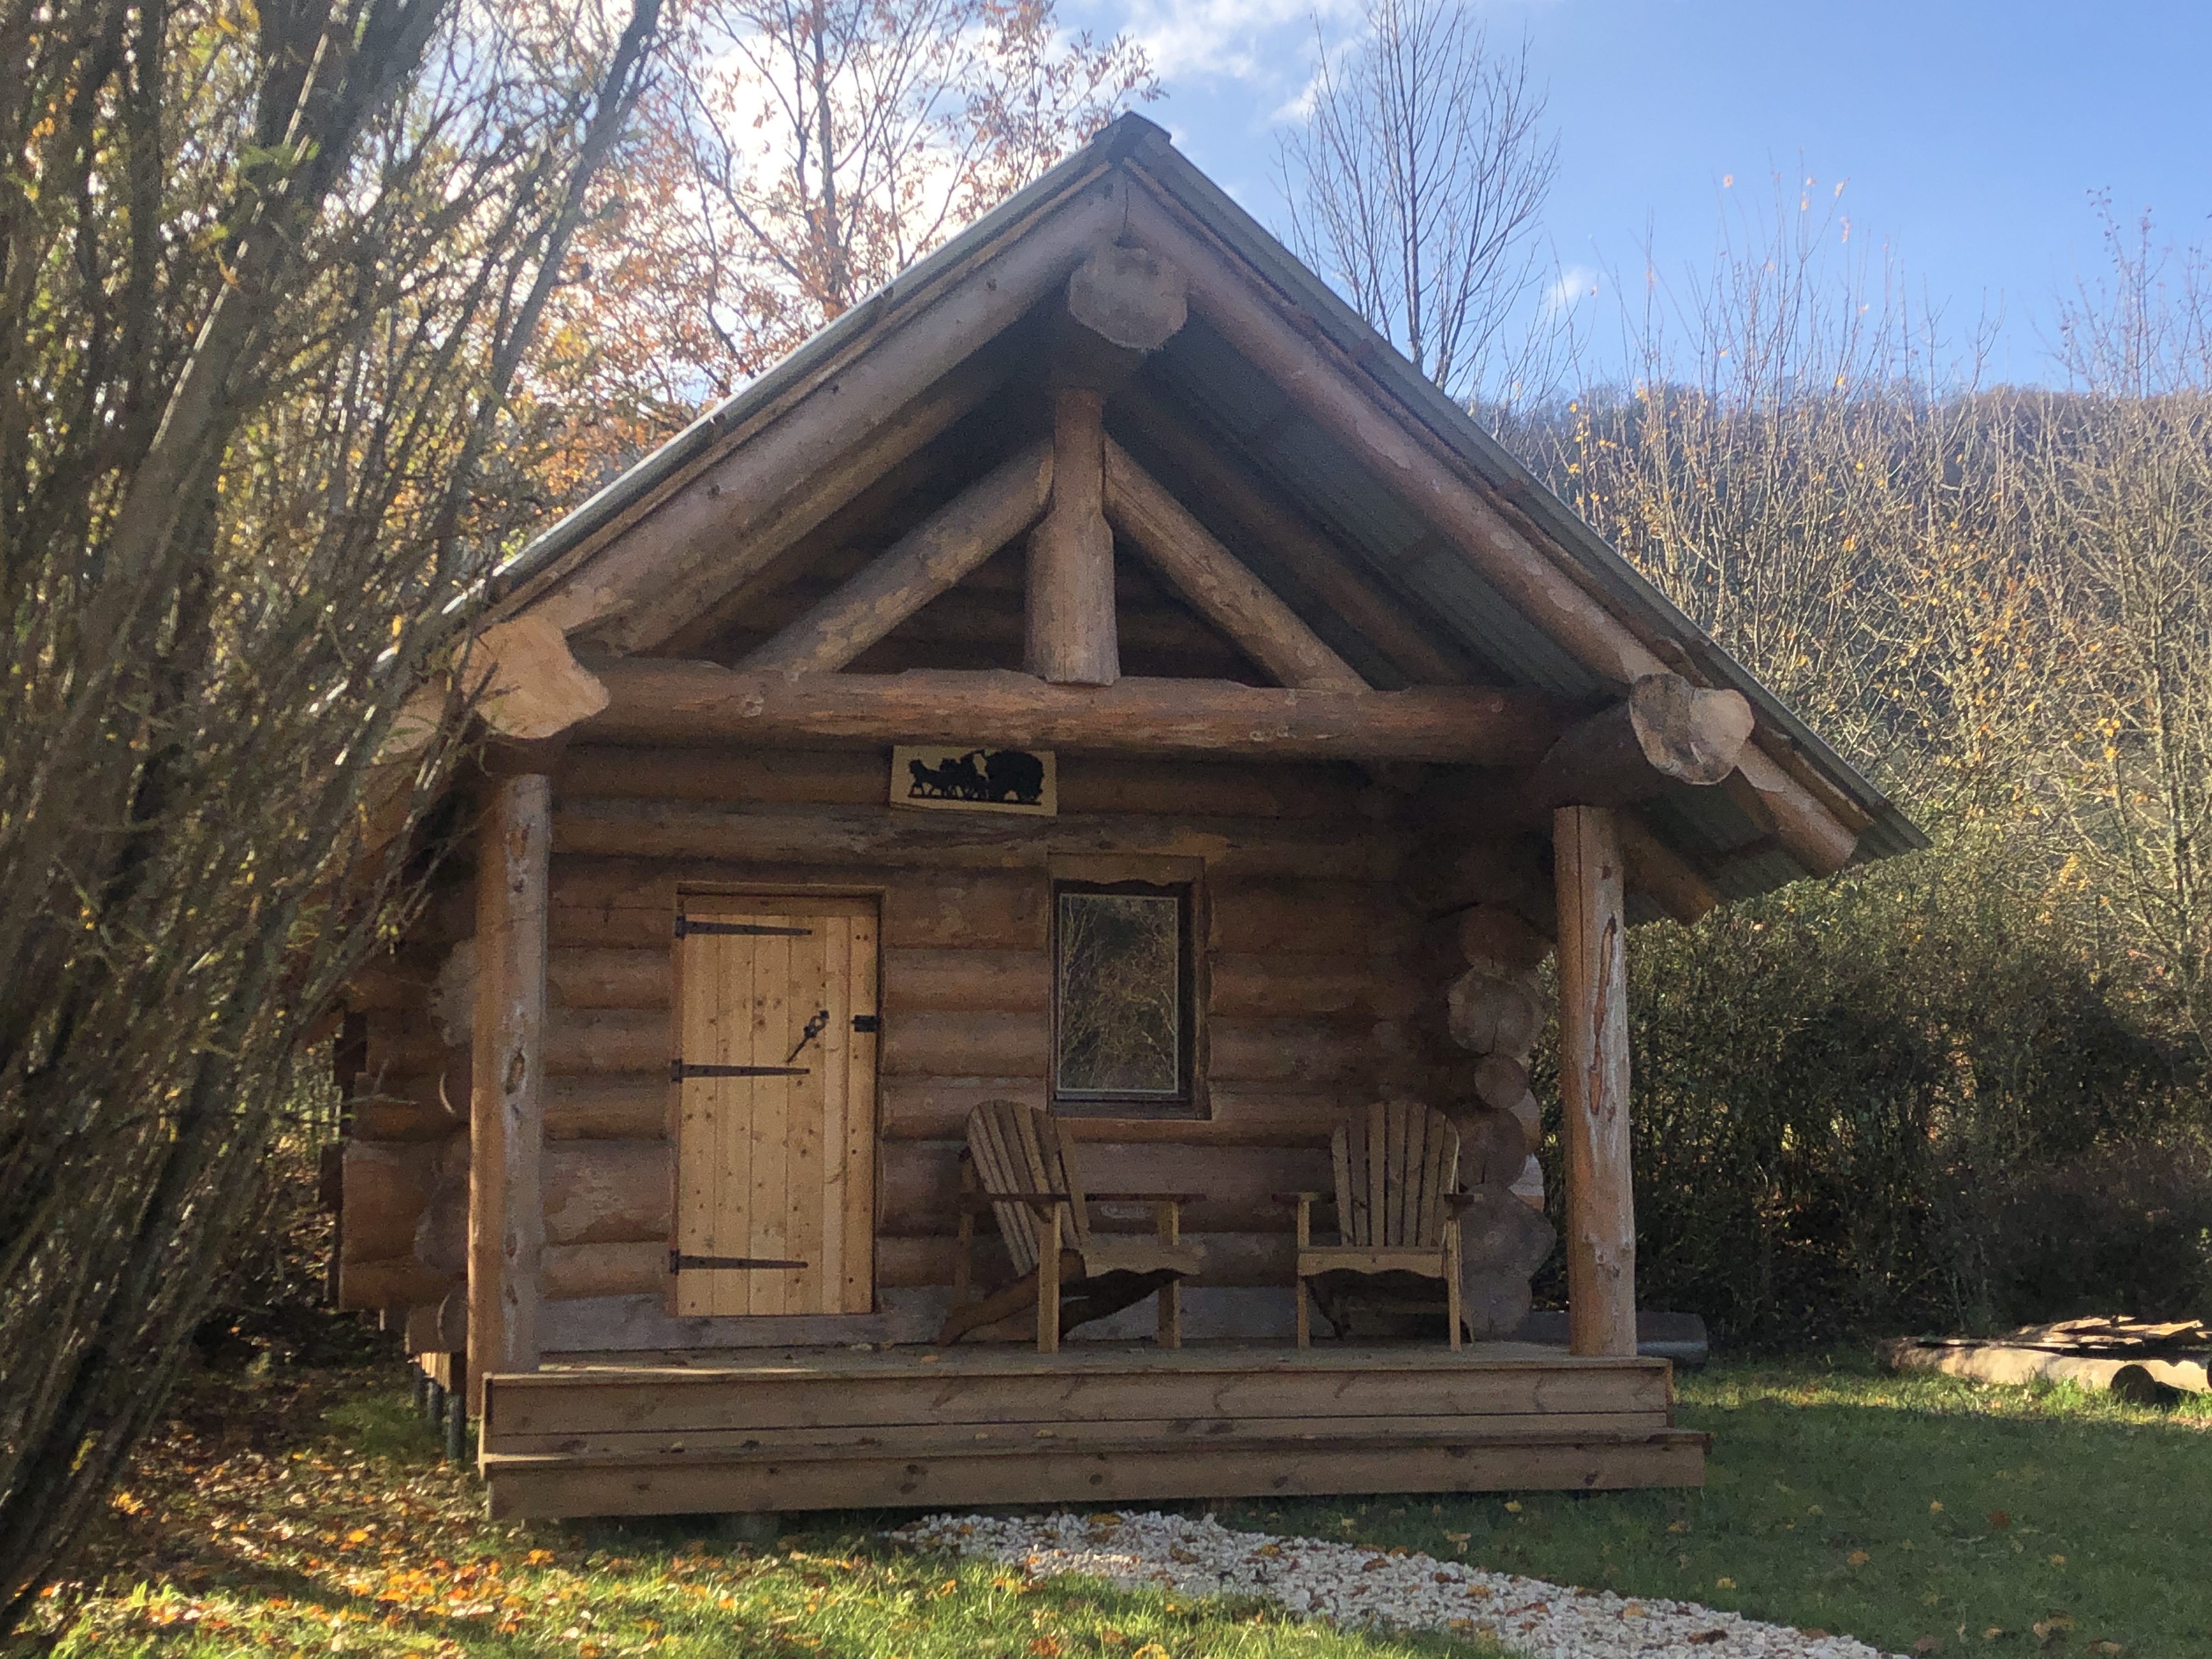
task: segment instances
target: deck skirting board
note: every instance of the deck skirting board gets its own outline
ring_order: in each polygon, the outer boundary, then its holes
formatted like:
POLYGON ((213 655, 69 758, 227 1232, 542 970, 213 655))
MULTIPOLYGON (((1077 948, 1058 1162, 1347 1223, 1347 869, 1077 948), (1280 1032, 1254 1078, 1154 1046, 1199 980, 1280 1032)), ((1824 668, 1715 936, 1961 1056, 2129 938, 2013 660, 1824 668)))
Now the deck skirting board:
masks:
POLYGON ((1261 1441, 1200 1447, 1173 1443, 1055 1448, 1050 1442, 990 1452, 956 1449, 909 1455, 768 1460, 702 1455, 651 1462, 493 1455, 484 1461, 493 1518, 551 1519, 594 1516, 963 1506, 1020 1503, 1116 1503, 1207 1498, 1295 1498, 1347 1493, 1433 1493, 1544 1489, 1592 1490, 1702 1485, 1706 1436, 1672 1429, 1634 1437, 1437 1438, 1352 1435, 1334 1441, 1261 1441))

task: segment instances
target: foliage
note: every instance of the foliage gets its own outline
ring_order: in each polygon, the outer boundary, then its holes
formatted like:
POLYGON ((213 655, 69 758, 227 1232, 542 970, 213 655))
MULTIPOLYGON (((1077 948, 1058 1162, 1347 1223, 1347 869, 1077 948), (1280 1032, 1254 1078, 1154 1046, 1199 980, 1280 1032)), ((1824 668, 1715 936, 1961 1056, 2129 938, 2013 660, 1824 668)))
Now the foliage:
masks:
POLYGON ((2142 1659, 2178 1659, 2212 1649, 2212 1608, 2202 1593, 2195 1529, 2174 1523, 2157 1494, 2195 1492, 2212 1473, 2212 1396, 2170 1408, 2134 1407, 2068 1386, 1999 1389, 1930 1374, 1881 1375, 1855 1354, 1771 1364, 1728 1364, 1677 1376, 1680 1422, 1714 1435, 1705 1489, 1242 1506, 1234 1522, 1258 1529, 1355 1538, 1628 1595, 1692 1599, 1778 1623, 1851 1634, 1891 1653, 2124 1652, 2142 1659))
POLYGON ((1143 52, 1127 37, 1065 33, 1050 0, 693 0, 681 9, 667 74, 645 98, 637 126, 616 155, 578 246, 593 279, 564 296, 535 395, 568 423, 541 469, 556 497, 574 497, 758 374, 969 222, 1036 177, 1133 102, 1159 95, 1143 52))
POLYGON ((842 1517, 769 1547, 748 1547, 698 1529, 707 1520, 523 1528, 483 1520, 481 1493, 463 1473, 434 1463, 430 1435, 390 1387, 389 1371, 370 1377, 298 1373, 244 1385, 206 1381, 181 1398, 179 1417, 148 1445, 119 1492, 98 1553, 98 1579, 52 1596, 40 1634, 58 1638, 55 1654, 226 1656, 308 1649, 391 1655, 665 1654, 672 1657, 805 1651, 860 1659, 895 1653, 921 1659, 1002 1656, 1006 1659, 1397 1659, 1495 1650, 1440 1639, 1388 1639, 1314 1629, 1263 1604, 1115 1591, 1074 1579, 1034 1583, 1005 1567, 890 1551, 866 1517, 842 1517))
POLYGON ((509 528, 496 465, 507 386, 559 276, 593 165, 621 125, 647 60, 657 0, 610 21, 435 0, 371 0, 356 8, 189 0, 173 5, 5 8, 10 67, 0 99, 0 1629, 58 1560, 159 1405, 246 1212, 296 1049, 420 873, 369 857, 378 830, 403 829, 453 757, 453 738, 422 730, 371 802, 372 764, 509 528))

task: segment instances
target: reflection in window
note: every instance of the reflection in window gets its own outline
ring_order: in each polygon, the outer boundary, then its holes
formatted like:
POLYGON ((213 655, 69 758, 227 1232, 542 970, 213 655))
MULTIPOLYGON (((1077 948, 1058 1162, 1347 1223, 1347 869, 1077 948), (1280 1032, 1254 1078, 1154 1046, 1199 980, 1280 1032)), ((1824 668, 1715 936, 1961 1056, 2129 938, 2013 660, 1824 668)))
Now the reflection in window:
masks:
POLYGON ((1177 1100, 1186 1094, 1187 896, 1178 889, 1140 888, 1133 884, 1089 888, 1070 884, 1056 893, 1055 1093, 1063 1098, 1177 1100))

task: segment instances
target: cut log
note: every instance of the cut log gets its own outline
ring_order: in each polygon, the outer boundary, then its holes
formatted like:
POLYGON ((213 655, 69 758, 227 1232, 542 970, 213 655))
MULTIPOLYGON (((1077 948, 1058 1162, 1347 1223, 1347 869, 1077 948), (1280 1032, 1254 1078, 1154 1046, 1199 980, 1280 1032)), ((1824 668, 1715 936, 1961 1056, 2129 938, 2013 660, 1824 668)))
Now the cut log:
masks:
POLYGON ((1292 576, 1382 653, 1412 685, 1465 684, 1473 678, 1467 666, 1430 635, 1400 604, 1360 575, 1345 554, 1302 516, 1257 487, 1246 472, 1224 457, 1218 439, 1203 435, 1140 383, 1121 392, 1114 408, 1127 412, 1140 430, 1170 456, 1192 484, 1284 565, 1292 576))
POLYGON ((1103 509, 1103 398, 1094 390, 1070 386, 1054 391, 1050 502, 1029 542, 1024 663, 1027 672, 1054 684, 1111 685, 1120 676, 1113 564, 1113 537, 1103 509))
POLYGON ((1832 874, 1849 863, 1856 850, 1857 835, 1826 810, 1814 795, 1754 744, 1746 745, 1731 781, 1733 796, 1760 827, 1770 830, 1792 857, 1816 875, 1832 874))
POLYGON ((1649 896, 1668 917, 1685 926, 1691 926, 1720 902, 1720 895, 1687 860, 1668 848, 1632 811, 1618 812, 1615 823, 1629 887, 1649 896))
POLYGON ((1105 449, 1105 510, 1109 521, 1180 593, 1281 684, 1291 687, 1346 690, 1366 690, 1366 683, 1278 597, 1246 568, 1117 444, 1108 439, 1105 449))
POLYGON ((1491 688, 1431 688, 1392 692, 1316 692, 1245 687, 1224 682, 1133 679, 1109 686, 1054 685, 1026 674, 921 670, 895 676, 816 675, 797 684, 784 676, 745 675, 706 663, 611 658, 593 663, 613 702, 585 727, 594 741, 714 744, 959 744, 1149 754, 1196 754, 1311 759, 1407 759, 1472 764, 1511 764, 1535 760, 1559 729, 1554 702, 1540 693, 1491 688))
POLYGON ((1639 677, 1626 700, 1568 729, 1540 763, 1520 800, 1517 817, 1539 823, 1553 809, 1566 805, 1620 806, 1656 794, 1671 782, 1710 787, 1735 770, 1751 733, 1753 714, 1740 692, 1698 689, 1675 674, 1662 672, 1639 677))
POLYGON ((495 736, 527 743, 553 738, 606 707, 606 692, 594 678, 579 665, 559 625, 548 616, 525 615, 487 627, 467 645, 463 660, 464 683, 475 698, 477 714, 495 736))
POLYGON ((1474 1086, 1476 1097, 1492 1109, 1510 1111, 1516 1109, 1530 1092, 1528 1067, 1526 1062, 1506 1054, 1494 1054, 1483 1058, 1474 1072, 1474 1086))
POLYGON ((1636 1350, 1634 1273, 1635 1241, 1629 1122, 1629 1064, 1623 870, 1613 812, 1601 807, 1569 806, 1558 811, 1553 829, 1559 914, 1560 1079, 1566 1153, 1570 1351, 1577 1355, 1633 1355, 1636 1350))
POLYGON ((1525 1060, 1543 1026, 1544 1011, 1533 974, 1508 975, 1485 969, 1471 969, 1453 983, 1449 993, 1449 1030, 1454 1042, 1470 1052, 1484 1055, 1498 1054, 1525 1060))
POLYGON ((1067 313, 1074 320, 1112 345, 1130 351, 1147 353, 1159 349, 1182 327, 1187 318, 1187 282, 1181 270, 1157 253, 1142 247, 1110 244, 1098 246, 1070 277, 1066 293, 1067 313))
POLYGON ((1040 443, 1024 450, 960 494, 836 591, 744 659, 745 672, 825 672, 839 669, 957 582, 1034 523, 1051 493, 1054 447, 1040 443))

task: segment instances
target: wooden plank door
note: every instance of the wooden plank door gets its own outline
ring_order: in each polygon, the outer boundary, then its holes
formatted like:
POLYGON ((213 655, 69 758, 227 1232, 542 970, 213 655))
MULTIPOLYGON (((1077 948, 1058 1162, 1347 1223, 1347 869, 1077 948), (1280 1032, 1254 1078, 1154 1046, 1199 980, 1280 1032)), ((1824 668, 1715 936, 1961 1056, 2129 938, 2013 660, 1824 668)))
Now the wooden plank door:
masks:
POLYGON ((872 1311, 877 1036, 877 913, 872 899, 685 897, 676 945, 677 1268, 674 1311, 684 1316, 829 1315, 872 1311))

